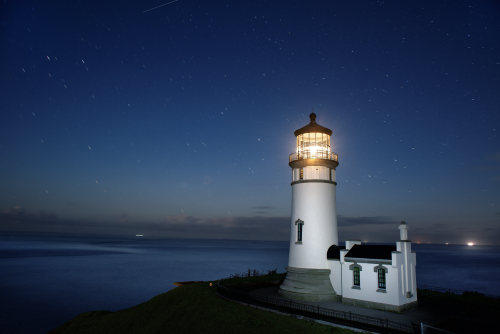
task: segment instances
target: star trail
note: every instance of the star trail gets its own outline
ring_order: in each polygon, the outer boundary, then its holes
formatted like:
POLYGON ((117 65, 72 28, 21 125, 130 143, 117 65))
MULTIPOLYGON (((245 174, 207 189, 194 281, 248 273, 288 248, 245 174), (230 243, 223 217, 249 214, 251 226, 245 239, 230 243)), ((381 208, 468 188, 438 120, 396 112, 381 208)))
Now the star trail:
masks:
POLYGON ((0 229, 3 233, 26 232, 250 239, 288 239, 291 172, 287 156, 296 149, 293 131, 307 124, 310 111, 315 110, 318 123, 333 130, 332 149, 339 154, 337 201, 340 240, 356 237, 379 242, 395 240, 399 220, 408 221, 414 242, 498 244, 500 237, 500 141, 498 136, 500 113, 500 6, 494 1, 421 1, 417 2, 371 1, 328 2, 324 1, 180 1, 72 2, 2 1, 0 13, 0 91, 0 229))

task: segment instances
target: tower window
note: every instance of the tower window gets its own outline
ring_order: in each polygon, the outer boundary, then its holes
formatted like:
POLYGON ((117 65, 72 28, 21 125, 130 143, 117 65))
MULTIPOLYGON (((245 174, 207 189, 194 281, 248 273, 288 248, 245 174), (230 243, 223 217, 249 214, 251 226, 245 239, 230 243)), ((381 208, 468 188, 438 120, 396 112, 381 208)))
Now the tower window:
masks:
POLYGON ((303 228, 304 222, 302 220, 298 219, 295 223, 296 226, 297 224, 297 243, 301 243, 302 242, 303 228))
POLYGON ((303 168, 300 168, 299 175, 299 179, 302 180, 303 178, 303 173, 304 175, 303 170, 303 168))
POLYGON ((329 180, 332 181, 333 181, 333 171, 330 167, 329 172, 329 180))
POLYGON ((377 270, 378 274, 378 288, 381 289, 386 289, 386 279, 385 270, 382 268, 380 268, 377 270))
POLYGON ((354 267, 353 270, 353 286, 360 287, 360 268, 358 267, 354 267))

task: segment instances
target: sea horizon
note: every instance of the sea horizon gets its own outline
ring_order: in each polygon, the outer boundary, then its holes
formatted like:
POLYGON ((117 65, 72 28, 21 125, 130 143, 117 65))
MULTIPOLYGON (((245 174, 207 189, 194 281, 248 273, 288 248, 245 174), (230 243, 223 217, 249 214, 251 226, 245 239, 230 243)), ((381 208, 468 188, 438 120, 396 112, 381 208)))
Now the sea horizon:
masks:
MULTIPOLYGON (((276 242, 283 242, 290 243, 289 239, 255 239, 225 238, 213 238, 193 237, 157 236, 145 234, 92 234, 72 234, 53 232, 41 232, 19 231, 0 231, 0 237, 43 237, 66 238, 85 238, 108 239, 139 240, 202 240, 225 241, 253 241, 276 242)), ((467 246, 472 247, 468 243, 442 242, 418 242, 410 240, 413 245, 436 245, 459 246, 467 246)), ((338 245, 345 245, 345 241, 361 241, 365 244, 393 244, 398 240, 390 241, 374 241, 354 239, 348 239, 344 240, 340 240, 338 245)), ((500 247, 500 244, 494 244, 475 242, 472 246, 500 247)))
MULTIPOLYGON (((10 333, 40 333, 61 325, 80 313, 95 310, 117 310, 133 306, 174 288, 173 282, 186 281, 211 281, 254 270, 264 273, 273 269, 283 273, 288 263, 289 241, 155 238, 129 236, 97 237, 66 235, 18 235, 0 233, 0 289, 3 297, 0 302, 0 328, 10 333)), ((476 245, 413 244, 412 248, 417 254, 417 278, 418 288, 455 292, 474 291, 491 296, 500 296, 500 288, 497 283, 500 279, 500 246, 476 245)))

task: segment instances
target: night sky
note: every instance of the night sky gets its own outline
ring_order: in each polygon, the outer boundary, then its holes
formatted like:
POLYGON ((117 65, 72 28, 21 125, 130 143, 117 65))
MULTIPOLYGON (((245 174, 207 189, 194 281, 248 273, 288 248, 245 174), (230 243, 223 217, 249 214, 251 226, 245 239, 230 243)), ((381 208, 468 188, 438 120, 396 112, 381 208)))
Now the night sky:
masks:
POLYGON ((337 201, 340 240, 355 239, 390 243, 398 238, 398 221, 405 220, 409 225, 409 237, 416 242, 434 242, 500 244, 500 4, 495 1, 222 1, 3 1, 0 5, 0 231, 133 236, 288 240, 291 205, 291 173, 287 156, 296 149, 293 131, 308 123, 311 110, 317 114, 318 123, 333 130, 333 150, 339 154, 337 201))

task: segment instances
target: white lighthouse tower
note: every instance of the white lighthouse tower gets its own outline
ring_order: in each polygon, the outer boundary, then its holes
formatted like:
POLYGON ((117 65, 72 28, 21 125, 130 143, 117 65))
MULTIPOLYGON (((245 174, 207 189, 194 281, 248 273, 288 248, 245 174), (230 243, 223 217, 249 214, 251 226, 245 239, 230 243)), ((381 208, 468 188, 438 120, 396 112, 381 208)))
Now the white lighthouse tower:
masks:
POLYGON ((338 298, 332 287, 330 277, 330 271, 326 253, 330 246, 338 244, 338 236, 336 212, 336 187, 335 174, 338 163, 338 156, 331 149, 331 139, 332 131, 316 123, 316 115, 311 112, 309 124, 295 131, 296 141, 296 150, 289 158, 289 165, 292 169, 292 210, 289 261, 286 278, 280 288, 280 293, 287 297, 309 301, 332 300, 338 298))

